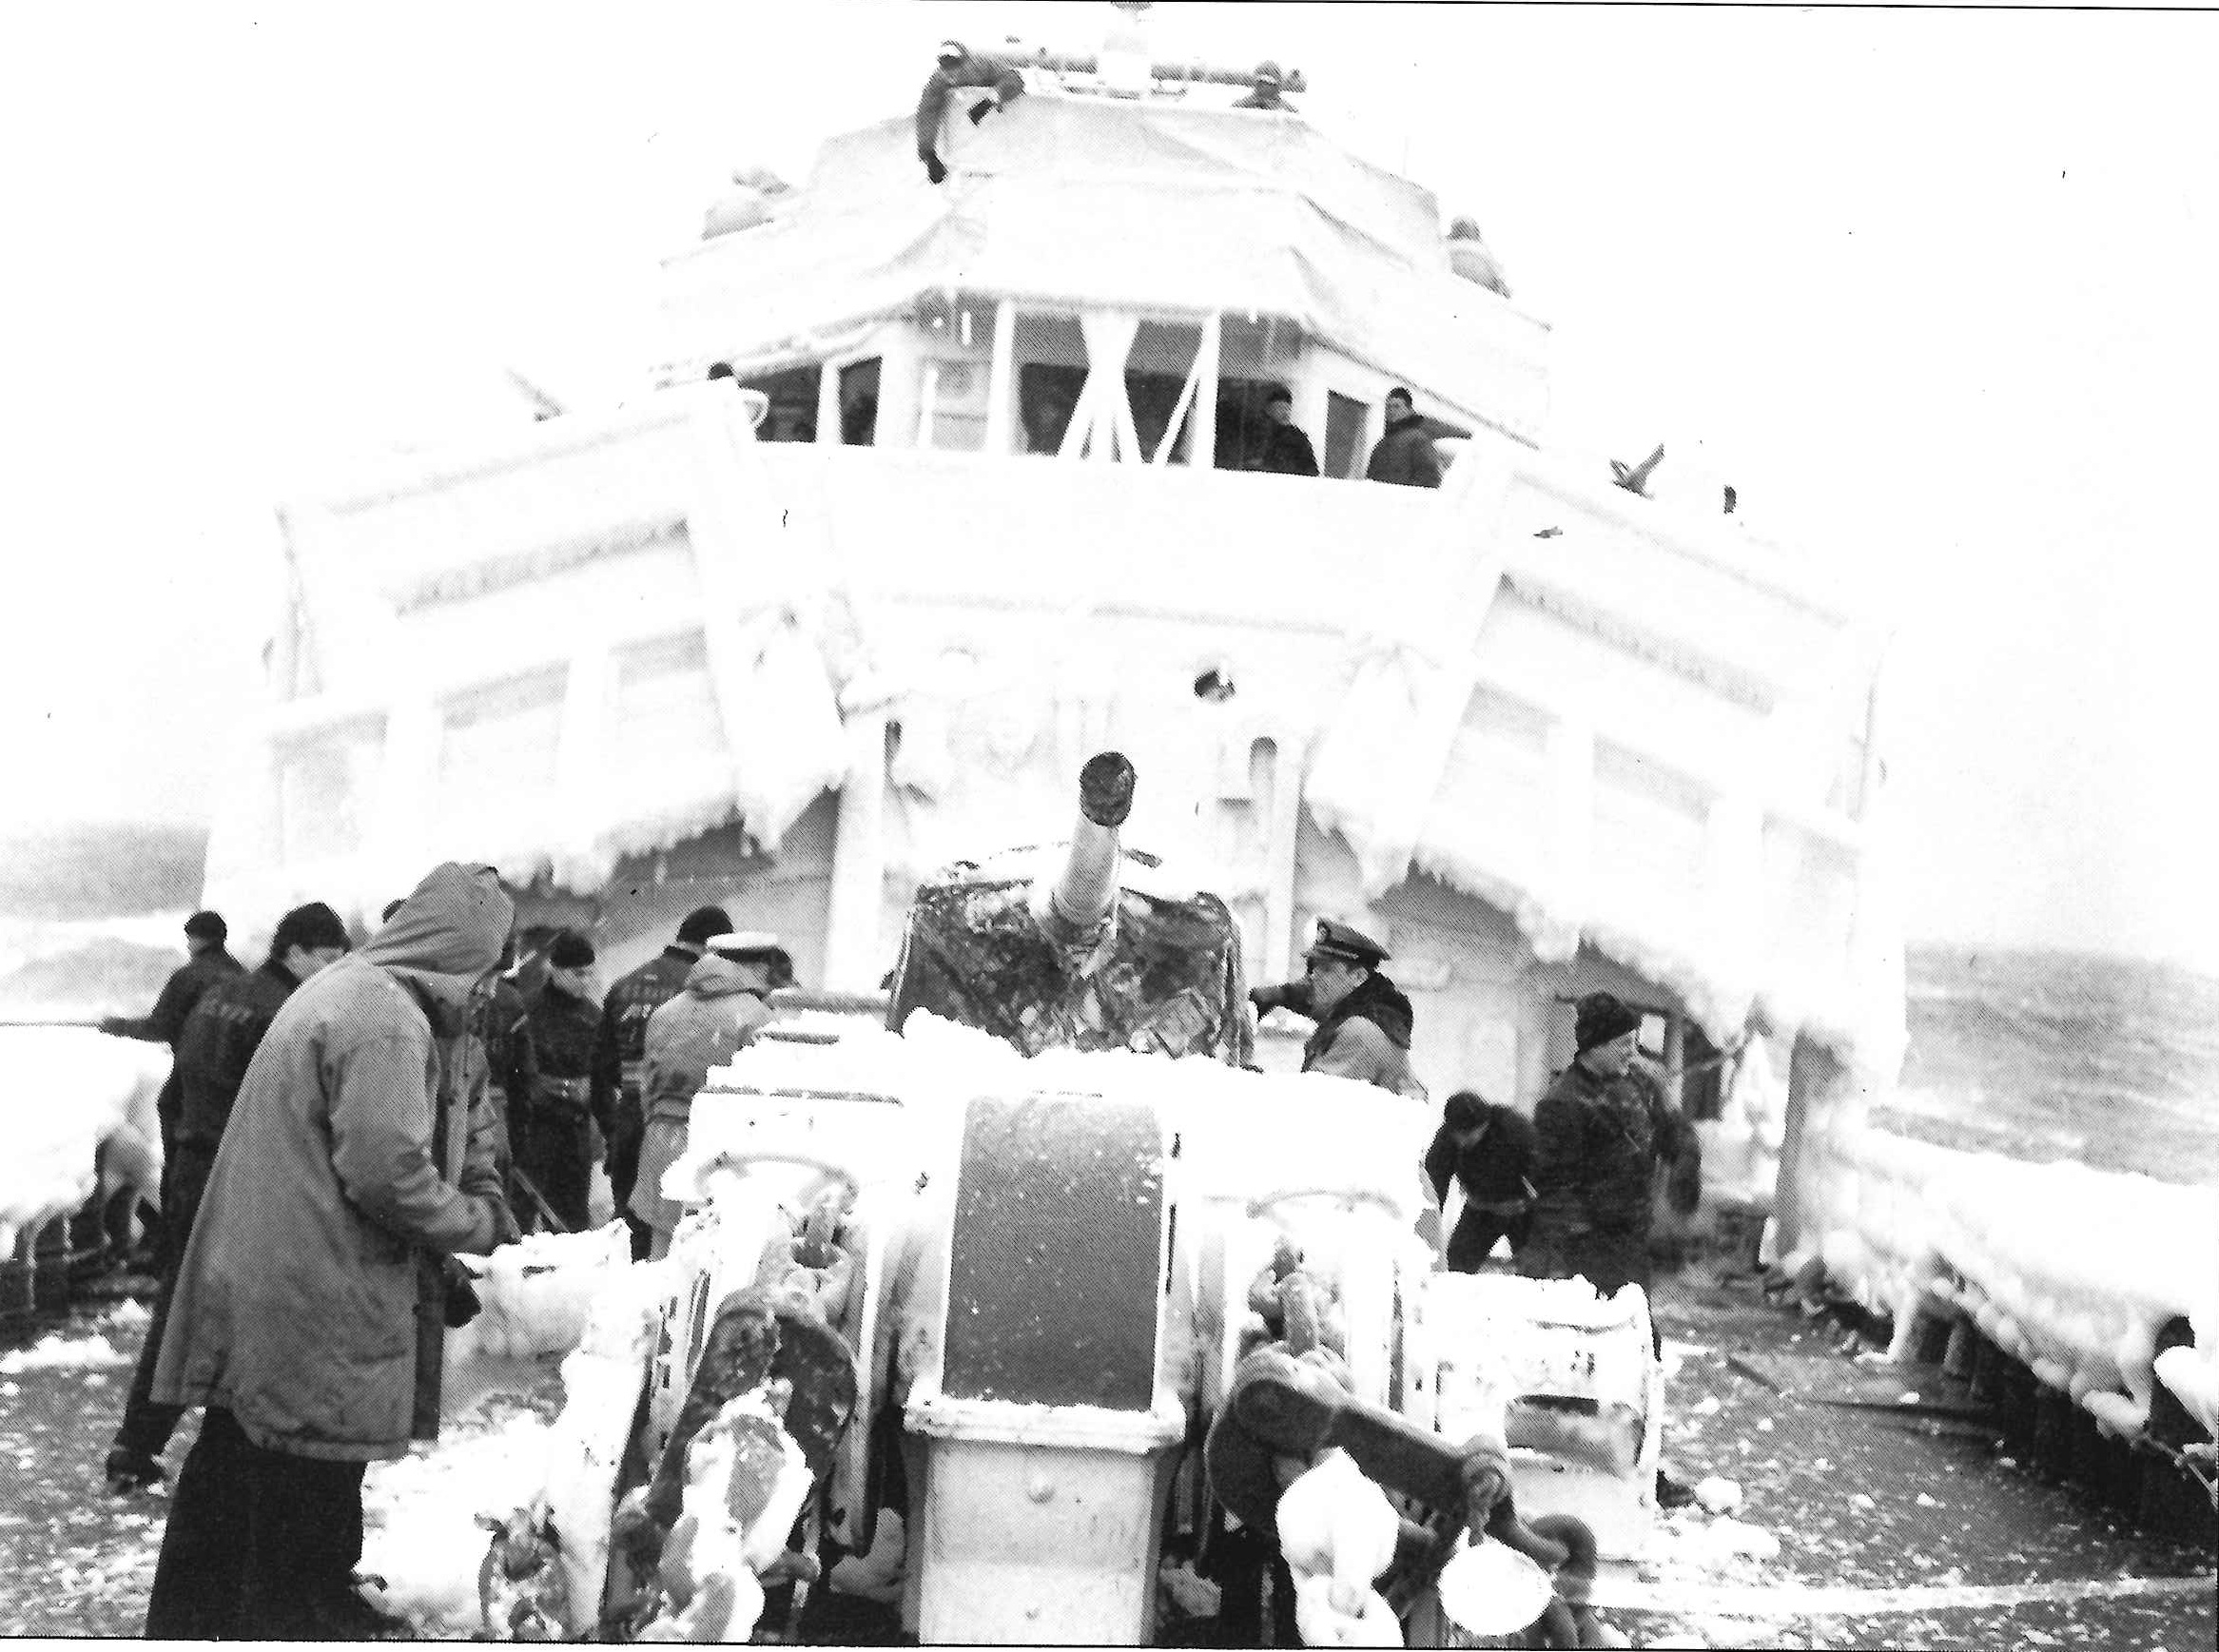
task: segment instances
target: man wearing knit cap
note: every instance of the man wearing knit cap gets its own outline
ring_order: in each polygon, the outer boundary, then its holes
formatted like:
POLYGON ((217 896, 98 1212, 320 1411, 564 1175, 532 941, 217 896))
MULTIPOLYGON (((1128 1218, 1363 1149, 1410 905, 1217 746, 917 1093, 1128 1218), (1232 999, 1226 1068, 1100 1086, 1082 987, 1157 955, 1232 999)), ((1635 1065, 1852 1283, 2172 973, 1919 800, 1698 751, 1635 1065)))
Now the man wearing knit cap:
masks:
POLYGON ((1381 944, 1352 925, 1320 918, 1313 944, 1305 955, 1307 973, 1302 981, 1253 989, 1249 995, 1259 1016, 1281 1006, 1316 1020, 1316 1028, 1304 1045, 1302 1070, 1356 1079, 1421 1099, 1425 1094, 1408 1060, 1415 1015, 1408 999, 1378 967, 1390 956, 1381 944))
MULTIPOLYGON (((186 1021, 201 998, 215 982, 243 974, 243 966, 226 950, 227 925, 219 912, 204 910, 194 912, 183 924, 188 961, 168 978, 147 1018, 108 1018, 100 1024, 105 1034, 169 1044, 174 1053, 186 1021)), ((177 1153, 175 1140, 180 1102, 175 1062, 158 1096, 157 1109, 165 1158, 163 1195, 165 1224, 161 1248, 171 1265, 186 1241, 184 1230, 169 1234, 169 1167, 177 1153)))
MULTIPOLYGON (((510 1142, 514 1164, 563 1228, 574 1233, 590 1227, 591 1173, 594 1159, 591 1079, 602 1010, 594 993, 590 972, 597 957, 591 941, 574 930, 563 929, 551 936, 544 954, 547 976, 544 989, 531 1007, 526 1023, 534 1072, 528 1102, 511 1105, 510 1142)), ((530 1226, 546 1226, 546 1215, 521 1188, 511 1201, 520 1221, 530 1226)))
POLYGON ((1520 1272, 1538 1277, 1584 1276, 1605 1296, 1629 1282, 1649 1288, 1651 1270, 1646 1246, 1652 1215, 1652 1184, 1660 1162, 1675 1165, 1674 1187, 1699 1187, 1700 1144, 1691 1126, 1667 1100, 1656 1073, 1637 1055, 1641 1014, 1605 991, 1579 1000, 1575 1019, 1576 1057, 1536 1104, 1535 1206, 1527 1242, 1518 1258, 1520 1272))
POLYGON ((1443 474, 1426 419, 1415 412, 1411 391, 1399 385, 1389 392, 1385 401, 1385 427, 1383 436, 1371 454, 1366 472, 1367 479, 1376 482, 1436 489, 1442 485, 1443 474))
POLYGON ((448 1268, 456 1253, 481 1254, 515 1234, 495 1161, 496 1124, 470 1079, 466 1012, 473 984, 497 962, 514 907, 490 866, 438 865, 367 944, 303 981, 275 1017, 243 1079, 185 1254, 155 1373, 155 1401, 207 1409, 174 1491, 147 1608, 146 1634, 160 1639, 362 1639, 391 1625, 355 1591, 362 1537, 360 1489, 366 1463, 406 1455, 411 1440, 436 1438, 445 1323, 467 1316, 450 1293, 448 1268))
POLYGON ((709 939, 731 931, 731 920, 720 905, 704 905, 690 913, 680 924, 674 941, 654 958, 620 978, 607 994, 595 1040, 591 1109, 606 1138, 608 1172, 617 1210, 631 1229, 633 1257, 641 1260, 649 1254, 652 1231, 630 1208, 645 1129, 642 1078, 647 1025, 653 1012, 682 991, 709 939))
POLYGON ((173 1075, 180 1096, 176 1148, 165 1173, 164 1246, 156 1297, 121 1423, 104 1467, 110 1490, 122 1492, 162 1482, 161 1457, 182 1414, 180 1407, 154 1404, 151 1395, 156 1365, 184 1247, 248 1064, 281 1008, 302 982, 352 949, 350 938, 336 912, 324 903, 313 903, 287 912, 275 928, 267 958, 258 970, 219 979, 202 994, 179 1035, 173 1075))
POLYGON ((633 1211, 652 1231, 651 1256, 665 1255, 684 1207, 662 1191, 663 1173, 686 1152, 693 1099, 710 1070, 730 1060, 771 1019, 767 1001, 773 987, 792 981, 790 959, 774 935, 755 931, 716 936, 690 973, 683 991, 652 1013, 646 1033, 643 1087, 647 1129, 632 1196, 633 1211))

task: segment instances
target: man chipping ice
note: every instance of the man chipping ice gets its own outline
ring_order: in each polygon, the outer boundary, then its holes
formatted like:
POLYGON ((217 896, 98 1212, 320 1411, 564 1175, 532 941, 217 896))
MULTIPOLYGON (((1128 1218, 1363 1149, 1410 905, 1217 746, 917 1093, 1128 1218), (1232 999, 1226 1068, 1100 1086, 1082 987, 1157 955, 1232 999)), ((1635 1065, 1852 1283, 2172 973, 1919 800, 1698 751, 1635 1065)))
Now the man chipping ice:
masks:
POLYGON ((405 1455, 412 1439, 436 1437, 443 1332, 450 1307, 442 1264, 456 1253, 481 1253, 515 1234, 496 1162, 497 1126, 481 1088, 469 1085, 467 1014, 473 985, 497 963, 514 908, 490 866, 438 865, 365 946, 304 981, 277 1015, 245 1074, 185 1254, 153 1385, 157 1402, 206 1408, 198 1438, 180 1473, 147 1607, 146 1634, 160 1639, 361 1639, 390 1625, 354 1587, 362 1541, 361 1484, 367 1462, 405 1455))

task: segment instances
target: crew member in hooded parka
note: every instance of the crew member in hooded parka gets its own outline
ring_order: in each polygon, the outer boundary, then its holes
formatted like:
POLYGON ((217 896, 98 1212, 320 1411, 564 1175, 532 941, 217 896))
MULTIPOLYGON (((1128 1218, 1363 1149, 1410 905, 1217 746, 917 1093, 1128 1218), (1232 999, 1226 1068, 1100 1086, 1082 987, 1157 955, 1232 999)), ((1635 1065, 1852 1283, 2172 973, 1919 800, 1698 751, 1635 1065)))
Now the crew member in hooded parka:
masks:
POLYGON ((151 1397, 156 1364, 176 1282, 177 1266, 248 1065, 279 1011, 301 982, 350 951, 351 943, 341 919, 324 903, 312 903, 286 913, 274 931, 266 960, 256 971, 222 977, 200 995, 179 1036, 173 1072, 179 1094, 177 1146, 165 1173, 165 1233, 175 1235, 160 1269, 158 1288, 124 1415, 103 1467, 110 1489, 119 1493, 157 1484, 165 1478, 160 1459, 183 1413, 178 1407, 156 1404, 151 1397))
POLYGON ((452 1259, 517 1236, 495 1159, 497 1131, 481 1085, 472 1085, 466 1023, 471 989, 499 960, 514 907, 491 866, 437 866, 365 947, 315 974, 279 1010, 243 1079, 184 1255, 152 1390, 156 1402, 207 1408, 175 1488, 148 1603, 146 1633, 155 1639, 366 1639, 396 1627, 356 1590, 362 1542, 361 1484, 367 1462, 404 1456, 412 1441, 437 1438, 444 1330, 467 1316, 468 1296, 450 1297, 452 1259))

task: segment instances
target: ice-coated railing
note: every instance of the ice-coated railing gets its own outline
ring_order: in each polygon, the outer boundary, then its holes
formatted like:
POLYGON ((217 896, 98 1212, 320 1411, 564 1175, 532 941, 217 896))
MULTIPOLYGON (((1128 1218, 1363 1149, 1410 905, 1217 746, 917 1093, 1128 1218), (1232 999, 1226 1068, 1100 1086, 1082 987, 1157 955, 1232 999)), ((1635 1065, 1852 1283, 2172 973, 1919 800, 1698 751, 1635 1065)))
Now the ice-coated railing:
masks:
POLYGON ((1866 1309, 1894 1315, 1899 1355, 1919 1312, 1966 1314, 1995 1344, 2092 1414, 2105 1433, 2130 1436, 2146 1428, 2156 1386, 2168 1388, 2207 1432, 2219 1432, 2219 1189, 2173 1184, 2068 1162, 2040 1164, 1918 1143, 1867 1124, 1860 1092, 1815 1102, 1806 1123, 1800 1181, 1804 1191, 1803 1239, 1781 1265, 1793 1273, 1816 1263, 1866 1309), (2189 1322, 2194 1344, 2158 1354, 2160 1332, 2181 1319, 2189 1322))
POLYGON ((93 1193, 131 1184, 148 1200, 157 1199, 163 1161, 155 1101, 171 1065, 169 1052, 160 1044, 105 1035, 87 1026, 0 1026, 0 1069, 8 1078, 0 1092, 0 1135, 10 1145, 0 1159, 0 1261, 15 1250, 19 1237, 78 1209, 93 1193))

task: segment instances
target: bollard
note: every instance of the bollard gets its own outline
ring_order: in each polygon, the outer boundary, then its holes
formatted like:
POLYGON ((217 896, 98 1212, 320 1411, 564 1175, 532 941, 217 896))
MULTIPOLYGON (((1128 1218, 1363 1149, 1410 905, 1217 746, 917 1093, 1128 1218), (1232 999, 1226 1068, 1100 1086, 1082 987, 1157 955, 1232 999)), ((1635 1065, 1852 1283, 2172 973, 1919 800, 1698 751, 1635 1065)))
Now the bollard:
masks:
POLYGON ((2071 1476, 2073 1461, 2073 1432, 2075 1409, 2068 1395, 2036 1382, 2033 1404, 2032 1459, 2036 1476, 2048 1484, 2060 1483, 2071 1476))
POLYGON ((1999 1349, 1995 1351, 1998 1367, 1995 1378, 1995 1397, 2007 1451, 2028 1463, 2035 1439, 2035 1397, 2039 1385, 2030 1372, 1999 1349))
POLYGON ((1952 1321, 1947 1346, 1942 1360, 1943 1374, 1971 1382, 1979 1335, 1976 1322, 1968 1315, 1959 1315, 1952 1321))
POLYGON ((0 1259, 0 1330, 6 1330, 28 1320, 34 1309, 34 1273, 33 1251, 35 1232, 27 1230, 19 1234, 13 1252, 5 1259, 0 1259))
POLYGON ((34 1308, 41 1312, 67 1311, 70 1298, 68 1220, 65 1216, 49 1219, 39 1227, 33 1248, 32 1295, 34 1308))
POLYGON ((2072 1403, 2068 1394, 2069 1411, 2067 1450, 2070 1479, 2093 1499, 2108 1506, 2110 1476, 2107 1448, 2110 1444, 2096 1425, 2094 1418, 2077 1404, 2072 1403))
POLYGON ((1909 1343, 1914 1362, 1920 1366, 1937 1366, 1944 1364, 1949 1349, 1954 1343, 1956 1326, 1963 1322, 1955 1315, 1944 1315, 1923 1308, 1917 1311, 1909 1343))
POLYGON ((2006 1398, 2004 1384, 2011 1362, 2000 1349, 1976 1326, 1970 1333, 1969 1386, 1971 1396, 1981 1403, 2001 1406, 2006 1398))

